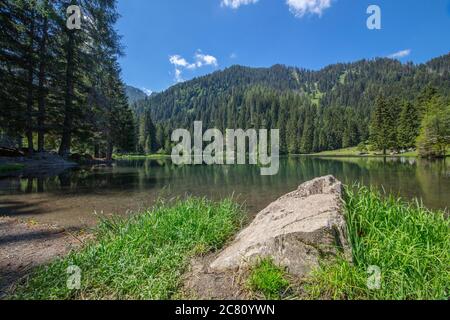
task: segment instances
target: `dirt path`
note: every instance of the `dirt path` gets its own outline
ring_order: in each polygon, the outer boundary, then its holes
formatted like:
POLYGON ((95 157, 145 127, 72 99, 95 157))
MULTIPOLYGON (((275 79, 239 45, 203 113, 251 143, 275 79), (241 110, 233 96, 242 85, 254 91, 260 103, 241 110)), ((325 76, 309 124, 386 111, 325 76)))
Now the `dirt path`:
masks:
POLYGON ((78 248, 82 245, 82 239, 63 229, 45 225, 37 225, 33 223, 22 222, 14 219, 0 217, 0 298, 6 294, 18 280, 27 275, 35 268, 48 263, 59 257, 66 255, 72 250, 78 248))

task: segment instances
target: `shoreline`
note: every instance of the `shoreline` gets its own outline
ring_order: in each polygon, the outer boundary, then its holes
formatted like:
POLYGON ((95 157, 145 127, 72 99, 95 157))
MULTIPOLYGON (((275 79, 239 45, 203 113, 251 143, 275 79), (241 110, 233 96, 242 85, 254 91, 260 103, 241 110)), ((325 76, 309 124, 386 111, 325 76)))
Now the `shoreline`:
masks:
MULTIPOLYGON (((54 254, 53 261, 46 261, 40 266, 50 266, 50 269, 42 268, 34 264, 27 282, 27 286, 19 286, 13 298, 38 299, 45 299, 57 292, 64 295, 58 297, 62 299, 71 299, 79 295, 84 296, 83 291, 75 292, 65 289, 65 269, 74 263, 94 276, 98 270, 115 269, 115 259, 111 260, 110 256, 117 256, 120 266, 129 265, 124 272, 133 270, 137 265, 159 271, 155 274, 137 272, 135 276, 143 281, 136 282, 132 275, 122 274, 114 277, 131 277, 129 287, 121 293, 122 285, 114 282, 90 298, 101 299, 105 296, 123 299, 149 298, 154 299, 177 299, 183 296, 185 276, 190 272, 189 266, 202 257, 210 258, 222 251, 247 224, 240 222, 238 216, 245 213, 228 201, 215 202, 193 198, 174 203, 165 203, 145 211, 131 218, 121 218, 105 221, 98 226, 92 235, 93 241, 89 241, 83 246, 60 255, 54 254), (145 257, 141 257, 142 249, 146 252, 159 252, 160 248, 168 251, 166 255, 152 257, 159 261, 155 265, 145 257), (183 242, 187 246, 173 257, 172 249, 166 247, 167 238, 176 247, 183 242), (201 226, 202 233, 185 243, 186 237, 193 237, 193 232, 201 226), (157 292, 153 284, 144 279, 157 279, 158 286, 157 292), (163 270, 170 265, 175 275, 166 274, 163 270), (93 262, 89 253, 95 250, 99 255, 93 262), (210 212, 210 217, 205 220, 204 212, 210 212), (175 224, 180 231, 174 233, 173 228, 175 224), (155 236, 143 231, 153 230, 155 236), (125 252, 121 249, 124 245, 129 249, 125 252), (165 288, 160 292, 160 284, 165 288), (138 291, 141 296, 134 296, 138 291), (208 241, 203 243, 205 236, 208 241)), ((346 213, 351 219, 347 224, 352 231, 359 218, 367 228, 364 232, 376 237, 383 233, 382 238, 366 249, 375 252, 387 250, 384 246, 395 240, 388 236, 385 240, 383 235, 392 233, 392 223, 399 223, 398 218, 408 224, 408 219, 400 219, 406 213, 415 223, 401 228, 407 234, 410 228, 425 228, 440 238, 448 234, 448 221, 441 216, 441 211, 431 211, 393 198, 385 199, 366 188, 362 188, 357 192, 347 191, 345 198, 346 213), (385 206, 389 206, 395 213, 384 211, 385 206), (384 227, 383 219, 388 219, 390 223, 384 227), (378 226, 372 226, 372 219, 376 222, 378 226), (367 199, 363 203, 359 199, 367 199), (361 203, 368 204, 361 207, 361 203)), ((331 287, 340 281, 367 280, 358 276, 365 276, 365 271, 337 259, 336 264, 328 265, 312 274, 311 283, 315 293, 343 289, 331 287), (341 268, 343 263, 347 271, 338 282, 328 279, 328 275, 340 276, 332 268, 341 268)), ((404 244, 397 238, 398 245, 404 247, 404 251, 411 250, 421 243, 419 238, 409 237, 405 235, 402 239, 410 239, 404 244)), ((445 251, 432 248, 427 264, 441 260, 446 261, 446 257, 436 258, 430 255, 445 251)), ((100 280, 88 276, 90 280, 85 289, 90 292, 100 280)), ((236 287, 252 297, 259 297, 260 293, 245 292, 246 279, 242 279, 241 287, 236 287)), ((358 229, 350 234, 352 241, 364 241, 358 229)), ((425 280, 418 275, 415 280, 419 290, 422 285, 426 286, 425 280)), ((282 269, 278 269, 282 277, 293 279, 282 269)), ((366 297, 357 292, 352 292, 357 299, 366 297)), ((449 246, 448 241, 439 240, 442 246, 449 246)), ((423 256, 424 252, 420 251, 412 259, 423 256)), ((329 297, 320 294, 314 298, 320 299, 329 297)), ((61 238, 55 247, 61 248, 61 238)), ((60 236, 64 231, 56 231, 56 235, 60 236)), ((272 271, 280 266, 269 266, 272 271)), ((436 296, 441 291, 436 289, 436 296)), ((364 292, 370 296, 372 292, 364 292)), ((422 250, 428 250, 426 245, 422 250)), ((443 267, 437 267, 442 272, 443 267)), ((385 294, 392 294, 391 290, 385 294)), ((227 292, 233 294, 237 292, 227 292)))
POLYGON ((89 237, 88 233, 67 230, 64 228, 46 224, 41 224, 30 220, 26 221, 15 218, 0 216, 0 299, 13 289, 23 278, 28 276, 33 273, 35 269, 43 265, 48 265, 52 263, 57 259, 61 259, 67 256, 71 251, 79 249, 83 245, 83 241, 89 237))
POLYGON ((108 161, 104 159, 79 159, 79 161, 65 159, 53 153, 44 153, 42 154, 36 154, 32 157, 0 157, 0 178, 40 175, 44 174, 50 171, 63 171, 72 168, 76 168, 81 166, 98 165, 111 165, 115 160, 108 161))

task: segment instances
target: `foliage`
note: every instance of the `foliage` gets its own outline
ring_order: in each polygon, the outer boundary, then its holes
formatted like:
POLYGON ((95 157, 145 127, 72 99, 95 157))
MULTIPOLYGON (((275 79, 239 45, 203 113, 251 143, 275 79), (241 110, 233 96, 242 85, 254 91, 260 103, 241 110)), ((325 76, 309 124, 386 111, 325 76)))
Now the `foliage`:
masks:
POLYGON ((120 78, 120 70, 117 60, 121 53, 120 38, 116 32, 114 26, 118 18, 115 0, 36 0, 18 1, 9 0, 0 2, 0 80, 2 84, 0 91, 0 129, 17 141, 21 141, 22 136, 26 136, 26 146, 30 154, 36 149, 41 152, 47 149, 58 149, 61 156, 67 156, 72 150, 84 153, 89 149, 96 152, 97 157, 102 154, 110 159, 114 147, 120 150, 134 150, 135 134, 133 116, 129 108, 124 85, 120 78), (69 30, 66 26, 66 8, 72 4, 79 5, 83 12, 81 30, 69 30))
POLYGON ((450 101, 446 103, 439 96, 434 96, 428 103, 421 125, 420 136, 417 138, 417 142, 419 153, 422 157, 442 157, 446 155, 450 145, 450 101))

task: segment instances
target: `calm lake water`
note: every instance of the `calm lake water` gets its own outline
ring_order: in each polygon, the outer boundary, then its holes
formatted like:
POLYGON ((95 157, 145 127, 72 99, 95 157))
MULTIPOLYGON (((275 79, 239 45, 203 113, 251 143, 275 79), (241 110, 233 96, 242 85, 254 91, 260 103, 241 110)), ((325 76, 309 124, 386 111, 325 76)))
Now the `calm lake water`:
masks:
POLYGON ((392 159, 372 158, 368 159, 356 158, 327 158, 291 157, 281 159, 279 175, 269 177, 260 175, 260 168, 253 166, 187 166, 181 167, 173 165, 170 160, 117 161, 112 167, 87 167, 57 172, 44 173, 29 177, 0 179, 0 214, 25 219, 31 219, 38 222, 55 224, 75 229, 95 225, 99 215, 128 214, 151 206, 159 196, 170 197, 190 195, 207 197, 215 200, 234 195, 237 200, 244 203, 249 213, 254 214, 282 195, 296 189, 298 185, 315 177, 332 174, 347 184, 357 182, 382 188, 406 199, 420 198, 428 208, 443 209, 450 208, 450 160, 445 160, 432 162, 405 158, 392 159))

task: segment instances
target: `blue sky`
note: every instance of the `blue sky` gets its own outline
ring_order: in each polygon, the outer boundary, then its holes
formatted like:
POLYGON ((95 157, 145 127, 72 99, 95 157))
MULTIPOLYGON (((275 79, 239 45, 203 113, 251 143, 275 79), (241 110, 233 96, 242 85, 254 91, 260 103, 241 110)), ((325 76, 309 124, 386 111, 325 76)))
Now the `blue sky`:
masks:
POLYGON ((450 51, 450 0, 160 0, 119 0, 118 10, 122 16, 117 27, 122 36, 126 56, 120 59, 124 81, 138 88, 161 91, 180 81, 186 80, 236 64, 258 67, 267 67, 278 63, 312 69, 319 69, 332 63, 354 61, 359 59, 393 55, 402 61, 423 62, 450 51), (372 4, 380 6, 382 15, 382 30, 370 30, 366 27, 367 9, 372 4))

